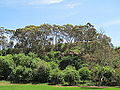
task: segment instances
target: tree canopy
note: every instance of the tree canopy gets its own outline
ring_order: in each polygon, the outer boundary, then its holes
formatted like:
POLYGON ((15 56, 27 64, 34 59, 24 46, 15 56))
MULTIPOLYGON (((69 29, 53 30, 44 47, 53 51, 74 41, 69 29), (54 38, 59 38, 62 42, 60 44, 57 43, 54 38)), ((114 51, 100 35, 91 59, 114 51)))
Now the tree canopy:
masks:
POLYGON ((10 37, 6 37, 6 39, 10 39, 6 42, 6 44, 3 43, 4 40, 0 38, 0 46, 5 48, 0 49, 0 79, 3 80, 8 80, 16 82, 30 82, 51 83, 55 84, 72 85, 83 85, 81 84, 88 85, 119 85, 120 83, 120 47, 114 47, 112 43, 111 42, 111 38, 104 34, 105 33, 99 32, 97 31, 94 26, 89 23, 85 24, 87 25, 73 25, 69 24, 63 25, 57 25, 43 24, 39 26, 31 25, 23 27, 25 28, 21 28, 14 30, 10 30, 4 29, 6 30, 0 32, 1 36, 4 32, 4 35, 9 34, 10 37))

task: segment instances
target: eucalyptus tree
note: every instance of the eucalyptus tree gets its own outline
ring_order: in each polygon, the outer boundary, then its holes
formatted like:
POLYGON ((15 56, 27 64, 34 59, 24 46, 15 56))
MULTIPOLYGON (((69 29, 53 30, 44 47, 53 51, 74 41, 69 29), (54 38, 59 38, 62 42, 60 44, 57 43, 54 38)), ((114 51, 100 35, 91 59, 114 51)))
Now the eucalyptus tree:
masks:
POLYGON ((5 35, 5 31, 4 27, 0 27, 0 45, 1 49, 5 49, 6 39, 5 41, 6 37, 5 35))
MULTIPOLYGON (((0 50, 3 50, 4 51, 9 48, 13 48, 14 44, 12 40, 11 39, 11 38, 13 34, 13 30, 9 30, 4 28, 5 27, 0 27, 0 50)), ((6 52, 2 52, 1 55, 6 55, 6 52)))
POLYGON ((74 26, 70 24, 63 25, 63 27, 64 27, 62 31, 61 29, 62 36, 63 34, 63 39, 64 39, 66 43, 72 43, 74 40, 72 31, 73 31, 74 26))

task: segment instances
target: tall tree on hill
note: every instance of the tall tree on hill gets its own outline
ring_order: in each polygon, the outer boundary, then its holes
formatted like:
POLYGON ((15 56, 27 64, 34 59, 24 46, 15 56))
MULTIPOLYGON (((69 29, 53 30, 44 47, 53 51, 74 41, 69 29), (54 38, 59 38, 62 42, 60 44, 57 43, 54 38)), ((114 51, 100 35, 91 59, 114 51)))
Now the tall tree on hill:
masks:
POLYGON ((5 34, 5 30, 4 27, 0 27, 0 43, 1 49, 4 49, 5 47, 6 42, 5 38, 6 38, 4 34, 5 34))

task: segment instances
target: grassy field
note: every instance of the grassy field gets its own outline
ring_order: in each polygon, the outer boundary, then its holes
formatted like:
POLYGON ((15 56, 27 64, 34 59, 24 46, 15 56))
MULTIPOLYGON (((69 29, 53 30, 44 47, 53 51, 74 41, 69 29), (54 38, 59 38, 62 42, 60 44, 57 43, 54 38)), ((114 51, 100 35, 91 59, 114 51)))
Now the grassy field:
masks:
POLYGON ((81 87, 57 87, 45 85, 9 85, 3 86, 5 85, 1 86, 0 85, 0 90, 120 90, 120 88, 95 88, 81 87))
POLYGON ((120 90, 120 88, 110 88, 112 87, 108 88, 96 88, 82 87, 58 87, 52 86, 41 84, 40 85, 38 84, 33 85, 35 84, 31 85, 33 84, 10 84, 10 82, 4 81, 0 81, 0 90, 120 90))

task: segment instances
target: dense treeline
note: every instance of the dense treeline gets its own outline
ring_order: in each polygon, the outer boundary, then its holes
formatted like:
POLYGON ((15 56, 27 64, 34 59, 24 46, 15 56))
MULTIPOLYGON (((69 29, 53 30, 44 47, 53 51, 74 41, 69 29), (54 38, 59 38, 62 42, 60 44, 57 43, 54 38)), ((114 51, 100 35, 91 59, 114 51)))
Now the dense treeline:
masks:
POLYGON ((3 43, 2 39, 0 39, 2 43, 0 45, 5 47, 5 45, 12 48, 4 48, 0 52, 1 56, 0 57, 0 79, 3 80, 9 80, 15 82, 39 82, 44 83, 48 82, 53 84, 74 85, 120 85, 120 47, 116 48, 112 45, 110 37, 109 37, 102 33, 97 32, 97 31, 94 27, 94 26, 89 23, 85 24, 87 25, 71 25, 69 24, 61 26, 57 25, 53 25, 45 24, 38 26, 31 25, 24 28, 17 29, 16 31, 12 31, 12 35, 11 38, 14 42, 6 42, 6 44, 3 43))

